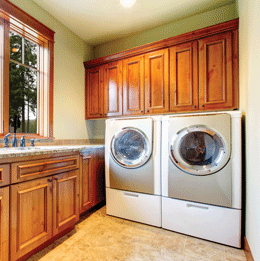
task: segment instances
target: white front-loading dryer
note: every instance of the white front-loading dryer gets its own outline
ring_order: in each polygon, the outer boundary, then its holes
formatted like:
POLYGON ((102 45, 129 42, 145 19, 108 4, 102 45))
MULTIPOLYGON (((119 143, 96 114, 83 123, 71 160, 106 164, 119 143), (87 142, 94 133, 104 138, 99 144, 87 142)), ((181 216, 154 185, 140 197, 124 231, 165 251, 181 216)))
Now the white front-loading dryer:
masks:
POLYGON ((107 214, 161 227, 161 170, 160 166, 161 126, 161 117, 155 116, 149 117, 122 119, 107 119, 106 124, 105 153, 106 179, 106 192, 107 214))
POLYGON ((233 246, 240 247, 241 243, 241 139, 241 112, 216 112, 214 113, 186 114, 167 116, 162 117, 162 227, 175 231, 233 246))

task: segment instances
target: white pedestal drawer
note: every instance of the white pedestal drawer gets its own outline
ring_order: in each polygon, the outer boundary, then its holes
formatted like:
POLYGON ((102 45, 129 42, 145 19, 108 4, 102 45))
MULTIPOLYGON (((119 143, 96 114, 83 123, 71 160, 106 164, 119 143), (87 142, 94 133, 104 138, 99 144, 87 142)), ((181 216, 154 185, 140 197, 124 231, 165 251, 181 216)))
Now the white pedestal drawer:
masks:
POLYGON ((241 210, 237 209, 233 209, 185 201, 171 198, 162 197, 162 227, 174 231, 201 238, 231 246, 241 248, 241 210))
POLYGON ((107 214, 110 215, 127 219, 147 224, 159 227, 161 227, 161 196, 125 191, 108 188, 106 188, 106 200, 107 214))

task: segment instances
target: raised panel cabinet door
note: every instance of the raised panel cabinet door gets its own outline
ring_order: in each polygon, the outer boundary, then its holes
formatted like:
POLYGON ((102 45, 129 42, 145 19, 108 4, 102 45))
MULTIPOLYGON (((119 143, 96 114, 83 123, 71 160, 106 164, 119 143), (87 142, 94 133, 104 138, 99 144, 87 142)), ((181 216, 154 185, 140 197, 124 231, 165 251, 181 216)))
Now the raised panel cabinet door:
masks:
POLYGON ((189 111, 198 110, 198 68, 198 55, 197 48, 198 46, 197 41, 195 41, 174 46, 170 48, 170 110, 174 112, 177 111, 189 111))
POLYGON ((199 40, 199 104, 200 108, 205 110, 209 109, 213 110, 218 109, 233 108, 233 97, 234 93, 233 84, 233 69, 232 62, 233 58, 232 53, 232 32, 227 32, 199 40))
POLYGON ((152 52, 145 55, 145 114, 156 113, 163 113, 169 111, 169 64, 168 60, 169 56, 168 53, 169 49, 163 49, 158 51, 152 52))
POLYGON ((103 66, 98 66, 93 68, 86 70, 86 89, 85 94, 86 102, 85 100, 86 112, 86 119, 93 118, 100 118, 104 116, 103 92, 103 66))
POLYGON ((92 155, 90 163, 90 168, 93 181, 93 204, 95 205, 105 200, 105 169, 104 152, 104 148, 99 148, 101 149, 96 149, 94 154, 92 155))
POLYGON ((118 61, 120 62, 115 62, 109 63, 104 66, 104 99, 105 109, 104 107, 105 116, 121 116, 122 114, 122 73, 123 75, 122 68, 122 61, 118 61))
POLYGON ((138 115, 144 113, 144 56, 142 55, 123 60, 123 115, 138 115))
POLYGON ((81 177, 80 184, 80 212, 82 213, 88 210, 92 207, 105 200, 105 171, 104 152, 104 148, 96 148, 87 152, 82 155, 81 177))
POLYGON ((73 226, 79 219, 79 170, 74 170, 60 174, 53 177, 53 218, 53 235, 58 234, 64 230, 73 226))
POLYGON ((94 205, 93 202, 93 190, 94 192, 93 183, 93 177, 90 166, 91 156, 83 156, 85 155, 81 156, 80 176, 80 213, 82 213, 90 209, 94 205))
POLYGON ((14 185, 11 185, 11 203, 10 226, 11 234, 10 243, 10 250, 11 260, 16 260, 28 253, 48 240, 52 237, 52 187, 53 183, 51 178, 43 178, 14 185))
POLYGON ((9 187, 5 187, 0 189, 0 261, 8 261, 9 259, 9 187))

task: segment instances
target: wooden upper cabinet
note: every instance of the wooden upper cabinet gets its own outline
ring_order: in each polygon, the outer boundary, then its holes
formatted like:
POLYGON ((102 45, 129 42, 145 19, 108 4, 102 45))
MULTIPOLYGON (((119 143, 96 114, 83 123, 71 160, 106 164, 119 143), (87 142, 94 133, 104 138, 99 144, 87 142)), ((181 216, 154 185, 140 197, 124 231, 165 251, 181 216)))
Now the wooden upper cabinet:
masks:
POLYGON ((152 52, 145 55, 145 113, 149 114, 156 113, 163 113, 169 111, 169 69, 168 65, 169 65, 168 61, 169 57, 168 53, 169 49, 163 49, 158 51, 152 52))
POLYGON ((144 113, 144 56, 142 55, 123 60, 123 115, 139 115, 144 113))
POLYGON ((79 219, 79 170, 74 170, 60 174, 53 177, 54 182, 53 187, 53 199, 54 197, 53 206, 53 235, 57 234, 68 228, 72 227, 79 219))
POLYGON ((224 33, 209 37, 199 40, 199 103, 200 109, 207 110, 214 110, 219 109, 230 108, 234 107, 234 99, 233 76, 233 66, 232 43, 232 31, 224 33))
POLYGON ((197 50, 198 46, 197 41, 195 41, 174 46, 170 48, 170 111, 174 112, 185 111, 189 111, 198 110, 198 54, 197 50))
MULTIPOLYGON (((160 114, 172 112, 214 111, 228 109, 235 109, 239 108, 238 41, 238 19, 233 20, 173 37, 127 50, 108 56, 85 62, 84 65, 88 72, 96 68, 104 68, 104 114, 92 113, 96 117, 119 116, 123 115, 127 116, 147 114, 160 114)), ((100 103, 96 93, 92 106, 92 111, 98 111, 100 103)), ((92 80, 97 83, 91 85, 97 85, 98 80, 92 80)))
POLYGON ((5 188, 0 188, 0 260, 3 261, 8 261, 9 259, 9 187, 3 187, 5 188))
POLYGON ((86 70, 86 89, 85 93, 86 101, 85 100, 86 108, 86 119, 93 118, 100 118, 104 116, 104 112, 103 93, 103 66, 99 66, 86 70))
POLYGON ((120 62, 115 62, 104 65, 104 106, 105 104, 104 111, 104 115, 107 116, 121 116, 122 114, 122 61, 118 61, 120 62))
POLYGON ((52 192, 52 179, 49 177, 26 182, 14 185, 11 185, 11 205, 10 228, 11 236, 10 240, 11 244, 10 246, 11 260, 16 260, 20 258, 45 242, 52 237, 52 219, 53 221, 52 212, 53 201, 52 192))

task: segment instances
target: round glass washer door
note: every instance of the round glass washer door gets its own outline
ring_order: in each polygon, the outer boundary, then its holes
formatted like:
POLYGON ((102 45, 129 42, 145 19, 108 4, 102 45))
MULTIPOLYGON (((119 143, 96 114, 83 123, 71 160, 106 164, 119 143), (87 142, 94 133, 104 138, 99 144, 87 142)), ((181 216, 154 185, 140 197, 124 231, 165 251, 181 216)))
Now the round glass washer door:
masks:
POLYGON ((215 131, 205 126, 190 126, 192 127, 185 128, 178 132, 173 138, 172 142, 170 146, 170 157, 173 163, 180 169, 189 174, 196 175, 209 175, 215 173, 221 169, 226 165, 228 161, 230 156, 229 147, 226 143, 223 137, 215 131))
POLYGON ((115 161, 121 166, 128 168, 137 168, 145 164, 149 159, 151 155, 152 151, 151 144, 145 134, 141 130, 134 128, 124 128, 114 135, 111 142, 111 153, 115 161))

